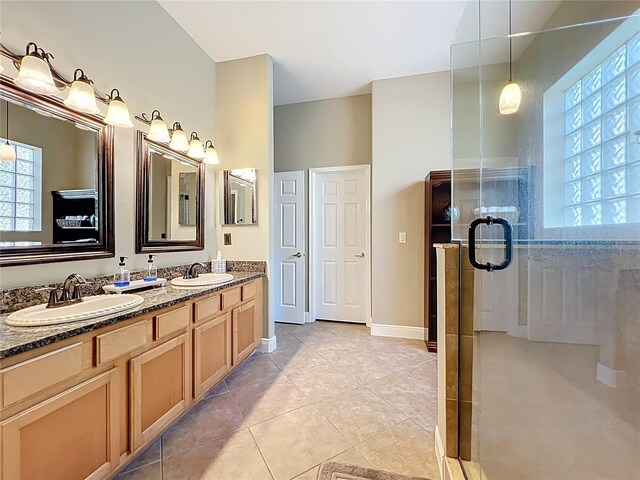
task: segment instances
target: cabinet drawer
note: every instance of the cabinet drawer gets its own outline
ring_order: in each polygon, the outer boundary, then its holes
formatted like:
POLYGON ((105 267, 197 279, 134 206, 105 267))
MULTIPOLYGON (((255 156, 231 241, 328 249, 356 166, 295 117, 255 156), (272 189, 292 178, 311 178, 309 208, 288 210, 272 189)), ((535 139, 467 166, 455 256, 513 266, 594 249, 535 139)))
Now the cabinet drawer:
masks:
POLYGON ((38 392, 81 373, 82 369, 82 343, 77 343, 18 364, 0 371, 0 375, 2 383, 2 406, 6 407, 38 392))
POLYGON ((241 288, 236 288, 222 293, 222 309, 227 309, 232 307, 240 303, 241 303, 241 288))
POLYGON ((249 299, 254 297, 256 293, 256 285, 255 283, 251 283, 246 285, 242 286, 242 301, 245 301, 249 299))
POLYGON ((157 340, 187 327, 190 322, 190 307, 187 305, 155 317, 155 339, 157 340))
POLYGON ((194 321, 197 322, 204 319, 209 318, 221 311, 221 299, 219 294, 201 301, 195 302, 195 310, 194 321))
POLYGON ((152 341, 152 325, 151 320, 146 320, 96 337, 96 365, 100 365, 132 351, 152 341))

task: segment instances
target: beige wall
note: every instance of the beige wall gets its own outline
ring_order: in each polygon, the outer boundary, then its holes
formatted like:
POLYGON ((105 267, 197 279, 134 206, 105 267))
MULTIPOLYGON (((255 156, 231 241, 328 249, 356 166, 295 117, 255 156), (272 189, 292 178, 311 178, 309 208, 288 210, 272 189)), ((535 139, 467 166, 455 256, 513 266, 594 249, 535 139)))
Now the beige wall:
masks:
POLYGON ((372 285, 373 292, 372 319, 374 324, 396 325, 418 327, 423 327, 423 298, 424 278, 423 274, 424 224, 424 179, 429 170, 450 169, 450 136, 449 71, 373 82, 372 101, 373 178, 372 185, 372 285), (407 232, 407 244, 398 244, 398 232, 407 232))
MULTIPOLYGON (((216 90, 217 99, 216 114, 219 121, 216 127, 217 149, 223 169, 256 168, 257 184, 257 224, 240 226, 220 226, 220 217, 216 218, 218 229, 218 242, 224 258, 238 260, 262 260, 267 262, 268 274, 273 253, 272 249, 273 227, 272 223, 273 201, 273 172, 274 166, 273 143, 273 66, 271 58, 267 54, 248 58, 218 63, 216 90), (227 246, 223 245, 223 233, 232 233, 232 245, 227 246)), ((264 317, 263 338, 274 336, 273 316, 271 311, 264 317)), ((264 302, 274 293, 269 289, 264 302)))
MULTIPOLYGON (((114 87, 119 89, 132 114, 159 109, 167 122, 179 120, 187 131, 196 130, 203 139, 211 138, 215 144, 216 104, 216 77, 215 64, 157 2, 124 1, 120 2, 93 1, 89 2, 27 2, 2 0, 0 29, 3 43, 13 51, 23 52, 27 42, 32 41, 55 55, 54 65, 67 75, 80 66, 94 80, 96 89, 103 93, 114 87)), ((143 269, 146 264, 146 255, 135 255, 135 129, 115 129, 115 199, 116 255, 129 256, 130 269, 143 269)), ((107 259, 2 268, 0 275, 0 288, 59 281, 73 271, 90 277, 110 273, 117 267, 115 259, 107 259)), ((205 251, 160 254, 157 258, 158 267, 207 260, 214 257, 217 249, 215 215, 216 196, 213 170, 208 166, 206 180, 205 251)), ((3 58, 4 73, 14 77, 17 73, 3 58)), ((147 129, 145 125, 135 122, 137 129, 147 129)), ((100 104, 102 114, 106 114, 106 105, 100 104)))

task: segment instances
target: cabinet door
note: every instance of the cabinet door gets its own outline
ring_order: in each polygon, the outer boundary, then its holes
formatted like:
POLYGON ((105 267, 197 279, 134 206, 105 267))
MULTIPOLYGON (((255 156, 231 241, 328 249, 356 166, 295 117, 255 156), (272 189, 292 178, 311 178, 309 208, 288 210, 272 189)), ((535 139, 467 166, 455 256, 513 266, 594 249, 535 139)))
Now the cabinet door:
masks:
POLYGON ((186 409, 190 399, 190 370, 189 366, 190 352, 188 334, 184 334, 158 346, 131 360, 130 365, 130 376, 132 447, 134 451, 155 436, 186 409))
POLYGON ((251 354, 256 347, 254 333, 256 317, 256 309, 254 301, 250 301, 232 311, 233 329, 233 364, 236 365, 251 354))
POLYGON ((106 477, 119 463, 119 373, 117 369, 112 369, 59 394, 7 420, 0 425, 0 433, 2 448, 2 469, 0 473, 2 480, 31 479, 97 479, 106 477))
POLYGON ((231 315, 228 313, 195 328, 194 329, 194 398, 199 396, 213 386, 224 377, 231 367, 231 315))

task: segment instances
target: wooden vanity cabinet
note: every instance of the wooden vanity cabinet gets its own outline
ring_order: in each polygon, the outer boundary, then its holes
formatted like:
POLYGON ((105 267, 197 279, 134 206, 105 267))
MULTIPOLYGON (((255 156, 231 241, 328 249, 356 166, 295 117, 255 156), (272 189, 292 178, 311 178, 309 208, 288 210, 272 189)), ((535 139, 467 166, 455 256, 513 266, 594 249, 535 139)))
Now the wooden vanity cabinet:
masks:
POLYGON ((233 364, 234 366, 238 364, 252 353, 256 347, 255 331, 256 313, 256 306, 255 301, 250 301, 232 310, 233 364))
POLYGON ((231 314, 227 313, 194 328, 193 337, 194 359, 194 397, 198 397, 219 382, 230 370, 232 365, 231 350, 231 314))

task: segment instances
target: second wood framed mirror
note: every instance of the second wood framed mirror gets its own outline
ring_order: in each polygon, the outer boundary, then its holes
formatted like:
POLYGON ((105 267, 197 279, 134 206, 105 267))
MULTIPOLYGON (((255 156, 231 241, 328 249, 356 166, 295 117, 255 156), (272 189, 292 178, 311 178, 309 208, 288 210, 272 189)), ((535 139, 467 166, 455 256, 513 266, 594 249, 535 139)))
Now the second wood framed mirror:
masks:
POLYGON ((204 194, 205 184, 204 180, 205 170, 203 163, 172 150, 166 146, 149 140, 144 132, 138 131, 136 147, 137 164, 136 233, 136 253, 199 250, 204 249, 204 194))

